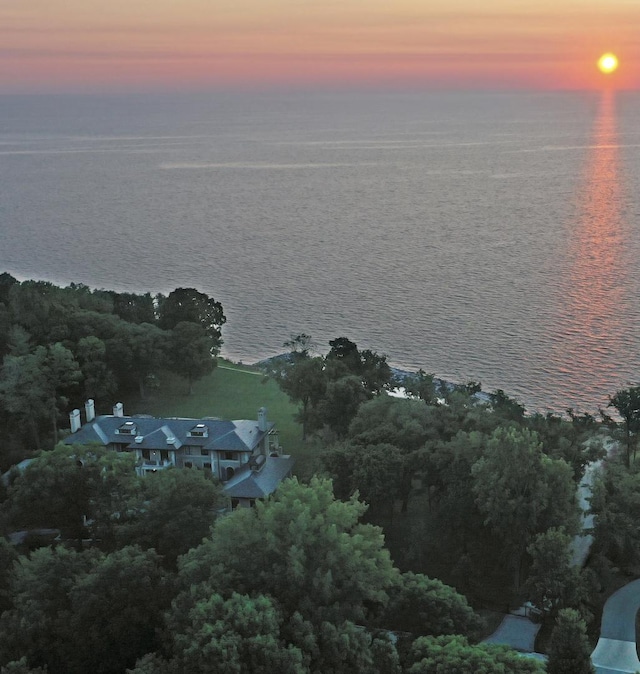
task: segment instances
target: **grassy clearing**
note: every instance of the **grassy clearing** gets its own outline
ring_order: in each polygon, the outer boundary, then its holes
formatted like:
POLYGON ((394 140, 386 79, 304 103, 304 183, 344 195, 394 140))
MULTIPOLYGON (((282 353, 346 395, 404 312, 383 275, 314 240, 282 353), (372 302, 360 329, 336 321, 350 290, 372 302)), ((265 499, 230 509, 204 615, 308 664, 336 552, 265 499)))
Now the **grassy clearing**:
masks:
POLYGON ((303 444, 301 426, 293 419, 297 409, 282 392, 274 381, 266 379, 255 367, 240 366, 219 358, 219 363, 213 373, 194 384, 193 395, 189 396, 186 381, 168 372, 164 372, 159 378, 158 389, 148 391, 145 399, 133 396, 124 400, 126 414, 150 414, 157 417, 180 417, 199 418, 211 416, 232 420, 237 419, 257 419, 258 408, 267 407, 269 420, 275 422, 283 448, 297 459, 296 472, 300 473, 311 460, 311 447, 303 444))

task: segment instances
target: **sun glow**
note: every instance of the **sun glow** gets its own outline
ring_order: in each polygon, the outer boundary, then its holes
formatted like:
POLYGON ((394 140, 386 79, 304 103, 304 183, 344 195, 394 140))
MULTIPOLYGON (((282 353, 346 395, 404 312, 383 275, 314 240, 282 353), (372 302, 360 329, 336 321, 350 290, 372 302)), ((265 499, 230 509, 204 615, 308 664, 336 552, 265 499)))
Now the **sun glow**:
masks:
POLYGON ((609 74, 613 72, 617 69, 618 65, 618 58, 614 54, 610 53, 606 53, 600 57, 597 64, 599 69, 602 73, 609 74))

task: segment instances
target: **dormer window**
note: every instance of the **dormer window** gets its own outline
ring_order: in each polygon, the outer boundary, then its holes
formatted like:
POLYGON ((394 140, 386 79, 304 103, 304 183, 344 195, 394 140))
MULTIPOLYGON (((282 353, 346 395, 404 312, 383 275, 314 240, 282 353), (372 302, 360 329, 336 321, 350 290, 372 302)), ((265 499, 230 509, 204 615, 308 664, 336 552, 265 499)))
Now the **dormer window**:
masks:
POLYGON ((208 437, 208 427, 204 424, 198 424, 188 432, 189 437, 208 437))
POLYGON ((118 428, 117 431, 118 434, 129 435, 136 435, 137 429, 134 422, 128 421, 118 428))

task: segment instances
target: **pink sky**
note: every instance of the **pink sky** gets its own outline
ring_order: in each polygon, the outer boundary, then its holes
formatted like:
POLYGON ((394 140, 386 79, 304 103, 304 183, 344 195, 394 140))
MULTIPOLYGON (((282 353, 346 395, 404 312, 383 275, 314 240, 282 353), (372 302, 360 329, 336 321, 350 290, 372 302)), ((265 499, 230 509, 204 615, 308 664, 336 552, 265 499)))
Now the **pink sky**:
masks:
POLYGON ((119 90, 301 87, 305 88, 494 89, 593 89, 608 85, 635 90, 640 82, 640 0, 362 0, 100 0, 0 0, 0 92, 79 91, 119 90), (598 56, 607 50, 617 53, 622 65, 616 74, 607 78, 594 69, 598 56))

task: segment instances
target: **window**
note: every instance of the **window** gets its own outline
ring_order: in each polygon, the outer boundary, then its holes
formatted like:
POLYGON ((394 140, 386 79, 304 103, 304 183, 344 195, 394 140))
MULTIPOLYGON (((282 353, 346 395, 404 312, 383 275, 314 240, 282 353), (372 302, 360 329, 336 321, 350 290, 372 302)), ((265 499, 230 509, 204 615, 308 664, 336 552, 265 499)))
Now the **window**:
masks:
POLYGON ((209 450, 205 449, 201 449, 200 452, 201 452, 201 456, 208 456, 209 454, 209 450))
POLYGON ((229 467, 227 467, 226 470, 226 479, 227 481, 231 479, 234 476, 235 472, 233 468, 229 467))
POLYGON ((169 450, 160 450, 160 459, 163 461, 168 461, 169 459, 169 450))
POLYGON ((210 462, 205 462, 203 465, 203 469, 211 471, 212 469, 212 465, 210 462))
POLYGON ((239 505, 239 499, 235 498, 232 498, 231 501, 231 507, 232 509, 236 509, 239 505))
POLYGON ((224 452, 224 457, 223 455, 224 460, 235 460, 235 456, 233 452, 224 452))
POLYGON ((148 449, 142 449, 142 458, 145 459, 149 460, 150 458, 150 450, 148 449))
POLYGON ((184 468, 192 468, 193 466, 192 462, 188 461, 187 461, 185 462, 184 463, 184 468))

